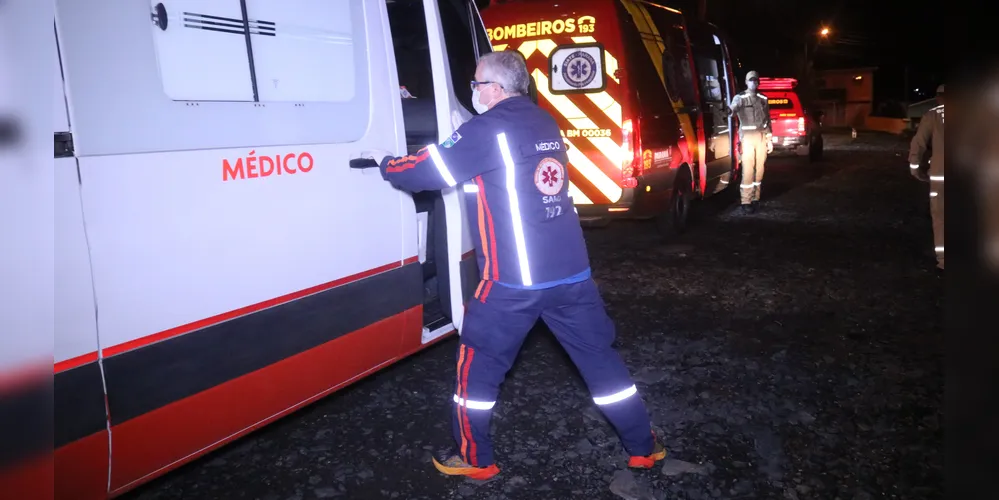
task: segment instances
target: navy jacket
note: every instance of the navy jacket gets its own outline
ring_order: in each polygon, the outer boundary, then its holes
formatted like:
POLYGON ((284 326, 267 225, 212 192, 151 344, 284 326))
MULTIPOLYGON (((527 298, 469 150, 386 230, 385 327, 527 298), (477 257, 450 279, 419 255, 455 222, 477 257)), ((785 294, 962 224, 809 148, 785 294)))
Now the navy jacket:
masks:
POLYGON ((494 282, 514 288, 539 289, 582 281, 590 277, 589 261, 580 223, 568 190, 566 147, 557 124, 552 117, 525 97, 519 96, 503 100, 491 109, 465 123, 441 145, 430 145, 407 157, 385 157, 380 166, 383 176, 397 188, 412 192, 443 189, 461 185, 476 234, 476 252, 483 282, 494 282))

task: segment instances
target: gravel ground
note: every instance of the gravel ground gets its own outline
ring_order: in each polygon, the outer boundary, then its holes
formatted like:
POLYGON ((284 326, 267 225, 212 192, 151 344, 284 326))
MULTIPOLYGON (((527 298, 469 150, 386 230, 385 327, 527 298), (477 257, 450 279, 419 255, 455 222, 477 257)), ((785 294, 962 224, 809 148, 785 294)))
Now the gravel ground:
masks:
POLYGON ((663 467, 635 473, 625 469, 626 457, 611 427, 600 417, 572 363, 542 325, 532 333, 501 391, 494 418, 495 447, 502 474, 485 484, 440 476, 429 462, 429 451, 448 440, 456 339, 450 339, 127 495, 131 499, 435 499, 458 498, 507 499, 858 499, 890 498, 907 499, 942 498, 942 278, 935 273, 925 185, 909 177, 900 139, 863 134, 857 139, 827 137, 827 158, 817 166, 802 157, 770 158, 763 184, 764 211, 751 216, 734 213, 731 196, 699 204, 694 229, 669 243, 658 241, 649 223, 623 222, 587 234, 596 279, 618 327, 618 343, 671 455, 663 467))

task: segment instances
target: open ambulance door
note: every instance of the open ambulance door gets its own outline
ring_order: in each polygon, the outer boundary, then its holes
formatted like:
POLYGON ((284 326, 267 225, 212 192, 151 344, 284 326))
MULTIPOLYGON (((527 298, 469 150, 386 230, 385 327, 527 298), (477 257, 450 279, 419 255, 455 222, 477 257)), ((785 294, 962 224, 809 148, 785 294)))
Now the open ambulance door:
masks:
MULTIPOLYGON (((473 117, 470 85, 480 55, 492 51, 475 2, 471 0, 423 0, 426 13, 438 131, 438 143, 444 142, 460 126, 473 117)), ((465 303, 471 296, 478 281, 478 270, 474 255, 468 216, 465 212, 464 185, 459 185, 441 192, 447 231, 446 246, 448 297, 442 297, 442 306, 448 311, 455 329, 461 332, 465 303)), ((424 343, 433 339, 436 332, 425 332, 424 343)))
MULTIPOLYGON (((406 90, 401 92, 407 146, 410 154, 430 143, 441 144, 473 116, 469 83, 473 78, 479 55, 492 50, 473 0, 424 0, 420 2, 388 2, 388 9, 400 86, 406 90)), ((416 228, 419 260, 424 272, 424 321, 421 342, 425 344, 453 331, 461 331, 465 302, 471 297, 478 282, 478 271, 464 201, 464 186, 460 184, 444 191, 416 193, 413 197, 416 213, 416 228)))

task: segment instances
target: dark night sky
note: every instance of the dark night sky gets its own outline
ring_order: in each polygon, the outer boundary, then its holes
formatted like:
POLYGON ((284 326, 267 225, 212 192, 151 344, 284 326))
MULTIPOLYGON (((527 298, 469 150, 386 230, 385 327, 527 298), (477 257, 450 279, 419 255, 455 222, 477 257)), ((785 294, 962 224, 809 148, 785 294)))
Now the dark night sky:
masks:
MULTIPOLYGON (((930 97, 937 84, 943 83, 946 61, 943 52, 945 34, 943 16, 940 11, 897 0, 708 0, 708 18, 727 33, 743 64, 743 70, 756 69, 766 76, 797 76, 791 68, 799 68, 804 56, 806 41, 813 45, 808 50, 815 50, 820 28, 825 25, 831 29, 830 37, 820 42, 813 54, 816 69, 835 67, 874 66, 880 68, 875 75, 875 99, 879 101, 905 98, 914 101, 930 97), (908 96, 903 96, 906 67, 909 75, 908 96), (931 92, 921 95, 913 91, 917 89, 931 92)), ((665 3, 680 7, 690 16, 696 16, 697 0, 673 0, 665 3)))

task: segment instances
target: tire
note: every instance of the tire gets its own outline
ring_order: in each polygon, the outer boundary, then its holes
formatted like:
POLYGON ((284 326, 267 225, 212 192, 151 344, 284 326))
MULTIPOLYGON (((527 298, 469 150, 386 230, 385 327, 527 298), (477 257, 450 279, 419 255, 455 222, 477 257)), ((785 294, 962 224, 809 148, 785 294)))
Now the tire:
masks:
POLYGON ((809 158, 810 162, 816 162, 821 160, 823 156, 823 140, 821 136, 818 136, 811 141, 810 140, 809 149, 809 158))
POLYGON ((659 215, 656 220, 657 228, 662 237, 668 239, 684 233, 688 228, 691 204, 694 196, 691 185, 691 178, 688 170, 684 168, 678 174, 673 187, 668 209, 659 215))

